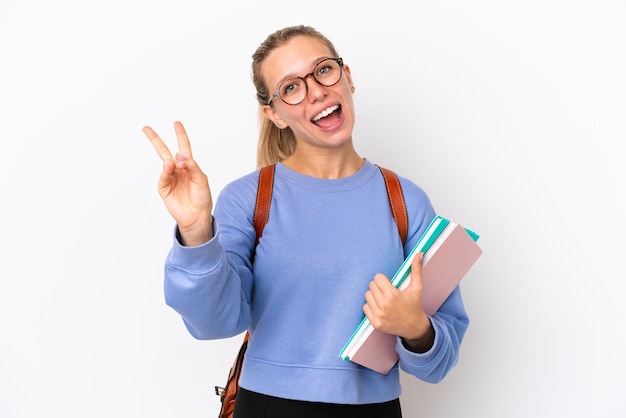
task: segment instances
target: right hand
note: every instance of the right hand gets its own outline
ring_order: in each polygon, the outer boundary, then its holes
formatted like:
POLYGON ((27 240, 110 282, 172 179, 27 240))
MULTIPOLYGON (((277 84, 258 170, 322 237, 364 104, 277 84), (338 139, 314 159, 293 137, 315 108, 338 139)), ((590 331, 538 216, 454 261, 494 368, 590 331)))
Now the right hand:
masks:
POLYGON ((151 127, 145 126, 142 130, 150 141, 163 162, 163 170, 158 181, 158 191, 165 204, 167 209, 177 223, 183 245, 192 246, 203 244, 214 236, 212 212, 213 204, 207 176, 200 168, 193 158, 189 140, 182 123, 177 121, 174 124, 179 150, 174 158, 166 145, 151 127))

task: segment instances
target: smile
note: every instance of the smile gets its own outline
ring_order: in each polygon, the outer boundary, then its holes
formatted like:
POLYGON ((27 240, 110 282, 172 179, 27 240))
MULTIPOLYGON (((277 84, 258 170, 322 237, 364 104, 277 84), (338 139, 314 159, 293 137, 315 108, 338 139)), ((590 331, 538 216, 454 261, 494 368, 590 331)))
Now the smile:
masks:
POLYGON ((311 121, 316 122, 325 117, 326 117, 338 109, 339 109, 339 105, 333 105, 322 111, 315 116, 311 121))

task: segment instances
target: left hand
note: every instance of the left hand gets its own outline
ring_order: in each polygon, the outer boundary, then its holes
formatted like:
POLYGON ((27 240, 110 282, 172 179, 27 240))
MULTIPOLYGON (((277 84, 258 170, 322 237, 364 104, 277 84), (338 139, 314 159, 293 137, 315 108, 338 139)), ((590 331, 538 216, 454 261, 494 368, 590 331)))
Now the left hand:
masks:
POLYGON ((399 290, 392 285, 389 278, 383 274, 377 274, 369 285, 369 289, 365 294, 366 303, 362 309, 374 328, 384 332, 402 337, 407 347, 413 351, 424 352, 431 348, 434 337, 434 331, 429 318, 422 308, 422 288, 421 265, 422 253, 416 255, 411 266, 411 281, 403 291, 399 290))

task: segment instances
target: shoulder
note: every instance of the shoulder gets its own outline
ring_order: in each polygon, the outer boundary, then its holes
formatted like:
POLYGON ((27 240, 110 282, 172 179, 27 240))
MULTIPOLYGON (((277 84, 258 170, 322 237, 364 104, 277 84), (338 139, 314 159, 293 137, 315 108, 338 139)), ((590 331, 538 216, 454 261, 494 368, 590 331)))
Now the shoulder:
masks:
POLYGON ((397 177, 400 183, 405 200, 408 207, 418 206, 423 205, 430 205, 430 200, 428 195, 426 191, 419 185, 409 178, 398 172, 392 169, 391 170, 397 177))
POLYGON ((421 234, 430 223, 436 214, 429 196, 425 189, 412 180, 401 173, 394 171, 400 182, 409 219, 409 236, 421 236, 421 234))
POLYGON ((220 192, 216 202, 216 209, 226 207, 230 208, 237 207, 247 212, 249 209, 253 208, 256 200, 256 195, 258 187, 259 170, 255 170, 226 184, 220 192))
POLYGON ((402 189, 408 204, 410 202, 414 204, 426 204, 430 205, 430 199, 426 191, 419 185, 410 179, 398 175, 402 189))

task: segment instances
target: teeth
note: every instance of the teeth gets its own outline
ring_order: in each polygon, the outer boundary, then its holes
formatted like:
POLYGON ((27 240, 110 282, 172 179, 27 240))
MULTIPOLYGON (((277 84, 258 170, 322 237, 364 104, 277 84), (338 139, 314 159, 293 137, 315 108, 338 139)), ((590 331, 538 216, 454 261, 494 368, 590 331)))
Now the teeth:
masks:
POLYGON ((313 118, 313 121, 317 121, 321 119, 322 118, 327 116, 333 112, 338 109, 339 106, 338 105, 334 105, 324 110, 318 114, 313 118))

